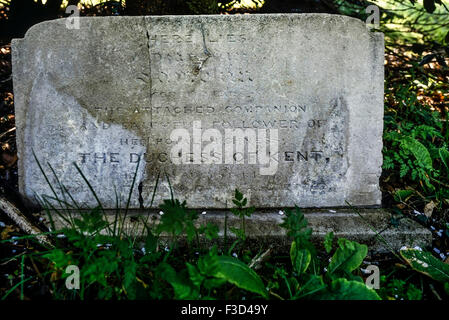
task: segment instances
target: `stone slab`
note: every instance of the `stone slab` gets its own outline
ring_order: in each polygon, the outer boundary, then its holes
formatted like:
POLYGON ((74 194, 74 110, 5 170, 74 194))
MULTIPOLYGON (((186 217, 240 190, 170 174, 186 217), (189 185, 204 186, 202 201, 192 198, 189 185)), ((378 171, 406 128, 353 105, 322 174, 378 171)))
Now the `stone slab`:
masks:
MULTIPOLYGON (((358 213, 350 209, 336 209, 335 210, 315 209, 302 210, 308 222, 308 227, 313 229, 312 240, 318 248, 322 249, 322 245, 325 235, 332 231, 337 238, 341 237, 362 243, 367 245, 371 253, 386 253, 397 252, 402 246, 413 247, 430 248, 432 243, 432 233, 416 222, 408 218, 401 219, 396 227, 391 224, 391 214, 383 209, 358 209, 358 213)), ((251 217, 246 219, 246 233, 248 237, 248 244, 252 249, 273 247, 279 252, 288 252, 292 240, 286 234, 286 230, 279 226, 283 221, 284 215, 279 214, 279 210, 256 211, 251 217)), ((125 221, 123 231, 127 234, 138 236, 142 234, 141 218, 154 225, 158 224, 160 220, 159 210, 155 211, 146 211, 137 210, 129 212, 128 217, 125 221)), ((212 209, 203 214, 199 214, 198 225, 203 225, 210 223, 218 226, 221 239, 217 243, 223 243, 225 212, 221 210, 212 209)), ((229 212, 227 212, 228 228, 234 227, 240 228, 240 219, 229 212)), ((53 217, 58 227, 62 227, 65 223, 55 215, 53 217)), ((235 237, 228 229, 229 242, 232 243, 235 237)), ((111 223, 115 220, 112 212, 107 216, 111 223)), ((207 243, 205 239, 201 240, 207 243)))
POLYGON ((344 207, 347 201, 356 206, 379 206, 381 202, 379 183, 382 160, 383 96, 383 34, 369 32, 361 20, 345 16, 321 14, 275 14, 270 15, 156 16, 136 17, 82 17, 79 30, 66 29, 66 19, 47 21, 33 26, 22 39, 14 39, 12 43, 13 79, 16 114, 19 178, 20 191, 28 196, 52 194, 33 156, 33 150, 58 193, 57 177, 80 205, 96 206, 96 200, 73 164, 77 164, 91 183, 104 207, 111 208, 126 202, 135 171, 137 186, 132 194, 130 208, 148 207, 155 183, 159 182, 154 205, 170 195, 168 175, 176 197, 187 200, 192 208, 230 208, 234 188, 238 188, 249 197, 249 204, 259 208, 282 207, 344 207), (188 132, 189 149, 176 149, 181 138, 176 132, 188 132), (48 164, 55 170, 53 176, 48 164))

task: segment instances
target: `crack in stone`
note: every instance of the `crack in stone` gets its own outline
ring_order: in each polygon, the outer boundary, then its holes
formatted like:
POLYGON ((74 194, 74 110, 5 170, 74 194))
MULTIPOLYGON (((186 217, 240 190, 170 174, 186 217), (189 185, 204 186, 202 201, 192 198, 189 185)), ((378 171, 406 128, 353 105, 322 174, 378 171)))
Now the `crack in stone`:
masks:
POLYGON ((152 105, 152 94, 153 96, 152 87, 152 74, 151 59, 150 40, 150 34, 147 26, 145 23, 145 18, 144 20, 144 24, 146 31, 147 44, 148 54, 148 61, 149 71, 148 80, 150 95, 150 128, 154 127, 153 126, 153 122, 152 105))
POLYGON ((200 63, 195 70, 195 74, 198 74, 201 70, 203 66, 212 55, 208 49, 206 43, 204 28, 203 24, 201 22, 200 27, 200 29, 202 34, 203 46, 203 51, 206 56, 206 58, 200 62, 200 63))

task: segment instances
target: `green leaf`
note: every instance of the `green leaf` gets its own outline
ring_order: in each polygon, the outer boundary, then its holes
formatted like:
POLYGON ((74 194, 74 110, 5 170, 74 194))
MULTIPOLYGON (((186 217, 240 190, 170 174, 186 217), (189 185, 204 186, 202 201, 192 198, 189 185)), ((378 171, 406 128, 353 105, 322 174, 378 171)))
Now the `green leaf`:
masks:
POLYGON ((54 263, 57 268, 64 268, 71 262, 72 258, 70 254, 66 254, 65 252, 60 249, 55 249, 43 255, 43 259, 44 258, 48 259, 54 263))
POLYGON ((413 190, 396 190, 394 196, 394 200, 398 202, 405 201, 412 195, 413 195, 415 191, 413 190))
POLYGON ((324 245, 325 249, 328 254, 331 252, 333 244, 334 237, 334 233, 332 232, 330 232, 326 234, 324 241, 324 245))
POLYGON ((227 282, 226 279, 216 278, 207 278, 206 280, 205 278, 203 285, 205 289, 209 290, 220 287, 221 286, 227 282))
POLYGON ((250 269, 247 265, 235 258, 227 256, 218 256, 217 259, 219 264, 216 272, 214 275, 215 277, 224 279, 240 288, 259 294, 268 299, 268 294, 263 283, 261 279, 254 270, 250 269))
POLYGON ((165 281, 166 281, 173 287, 175 295, 175 299, 197 299, 199 294, 198 288, 191 283, 185 276, 184 273, 177 273, 173 267, 166 263, 161 263, 158 267, 158 272, 165 281))
POLYGON ((200 286, 204 279, 204 276, 202 276, 195 266, 191 265, 190 263, 186 263, 187 268, 190 278, 190 279, 192 282, 196 287, 200 287, 200 286))
POLYGON ((293 267, 295 271, 299 274, 300 274, 304 273, 307 269, 311 261, 311 252, 306 249, 300 249, 296 248, 296 242, 293 241, 291 247, 290 251, 290 255, 293 267))
POLYGON ((137 262, 136 264, 133 260, 126 260, 124 264, 124 274, 123 285, 126 290, 129 299, 131 299, 131 300, 136 298, 136 290, 135 286, 136 282, 137 262))
POLYGON ((315 296, 319 296, 323 290, 327 288, 327 286, 324 282, 322 276, 315 275, 311 274, 310 275, 306 274, 305 277, 304 285, 300 286, 299 290, 295 296, 294 299, 299 299, 308 296, 313 298, 315 296))
POLYGON ((240 202, 243 198, 243 194, 237 189, 235 189, 235 199, 240 202))
POLYGON ((414 156, 418 161, 421 166, 427 169, 431 170, 432 168, 432 160, 430 154, 428 150, 422 143, 415 139, 411 137, 404 137, 401 141, 401 147, 406 150, 413 154, 414 156))
POLYGON ((294 211, 287 209, 285 211, 285 216, 280 226, 287 229, 287 235, 293 238, 296 243, 296 246, 300 248, 308 248, 310 252, 313 246, 310 241, 312 230, 311 228, 307 228, 308 222, 304 215, 296 205, 294 211))
POLYGON ((219 229, 217 225, 211 223, 207 223, 206 226, 204 226, 200 228, 200 232, 203 233, 208 240, 213 240, 218 238, 218 235, 219 229))
POLYGON ((155 252, 157 247, 158 241, 157 236, 156 238, 153 234, 149 229, 148 232, 147 236, 145 240, 145 244, 144 249, 145 247, 145 252, 148 253, 155 252))
POLYGON ((340 238, 338 241, 338 248, 333 256, 328 268, 328 272, 331 274, 336 273, 350 273, 354 270, 360 266, 367 254, 368 249, 366 245, 361 244, 346 239, 340 238))
POLYGON ((198 263, 198 267, 201 274, 205 276, 214 276, 218 271, 219 265, 217 252, 217 248, 215 245, 207 254, 200 257, 198 263))
POLYGON ((241 205, 240 202, 234 199, 232 201, 234 204, 235 205, 238 207, 242 206, 241 205))
POLYGON ((368 288, 365 284, 357 281, 349 281, 343 278, 333 280, 327 293, 323 294, 320 299, 327 300, 381 300, 377 293, 373 290, 368 288))
POLYGON ((407 249, 400 250, 400 254, 407 262, 413 269, 430 277, 437 281, 444 282, 449 282, 449 265, 445 263, 434 257, 431 253, 414 249, 409 248, 407 249))
POLYGON ((447 170, 449 171, 449 151, 444 147, 438 149, 439 155, 447 170))

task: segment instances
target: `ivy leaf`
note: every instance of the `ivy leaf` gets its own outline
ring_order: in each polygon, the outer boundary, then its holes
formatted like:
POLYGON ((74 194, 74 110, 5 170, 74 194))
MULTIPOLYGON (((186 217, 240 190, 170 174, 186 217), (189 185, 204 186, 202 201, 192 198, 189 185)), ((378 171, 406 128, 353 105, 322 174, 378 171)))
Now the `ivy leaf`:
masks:
POLYGON ((445 263, 434 257, 431 253, 422 251, 415 249, 408 248, 406 249, 400 250, 400 254, 407 262, 413 269, 430 277, 437 281, 444 282, 449 282, 449 265, 445 263))

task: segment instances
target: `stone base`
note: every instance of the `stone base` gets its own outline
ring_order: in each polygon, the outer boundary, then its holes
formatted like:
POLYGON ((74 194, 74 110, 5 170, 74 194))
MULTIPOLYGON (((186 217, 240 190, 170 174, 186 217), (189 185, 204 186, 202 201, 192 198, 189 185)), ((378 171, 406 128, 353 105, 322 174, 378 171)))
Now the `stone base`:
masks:
MULTIPOLYGON (((308 222, 308 226, 313 229, 312 240, 318 248, 322 248, 322 244, 324 237, 328 232, 333 231, 335 236, 349 239, 368 245, 370 253, 385 253, 398 250, 403 246, 413 247, 418 246, 424 248, 430 246, 432 242, 432 236, 431 232, 414 221, 408 218, 402 218, 397 226, 393 226, 390 221, 392 215, 383 209, 357 209, 358 213, 351 209, 302 209, 308 222)), ((248 245, 255 249, 271 246, 280 251, 288 251, 292 240, 286 236, 286 230, 279 226, 286 215, 280 214, 279 210, 259 210, 246 220, 246 233, 248 237, 248 245)), ((148 219, 149 224, 157 224, 160 218, 159 211, 149 211, 129 210, 125 224, 125 234, 140 235, 143 225, 140 218, 148 219)), ((198 224, 213 223, 219 227, 219 235, 223 238, 224 232, 225 210, 197 210, 199 214, 198 224)), ((229 243, 233 241, 234 235, 229 231, 229 227, 240 227, 240 219, 227 210, 228 222, 228 233, 229 243)), ((108 215, 111 223, 115 220, 112 210, 108 215)), ((56 224, 60 227, 62 221, 53 216, 56 224)))

